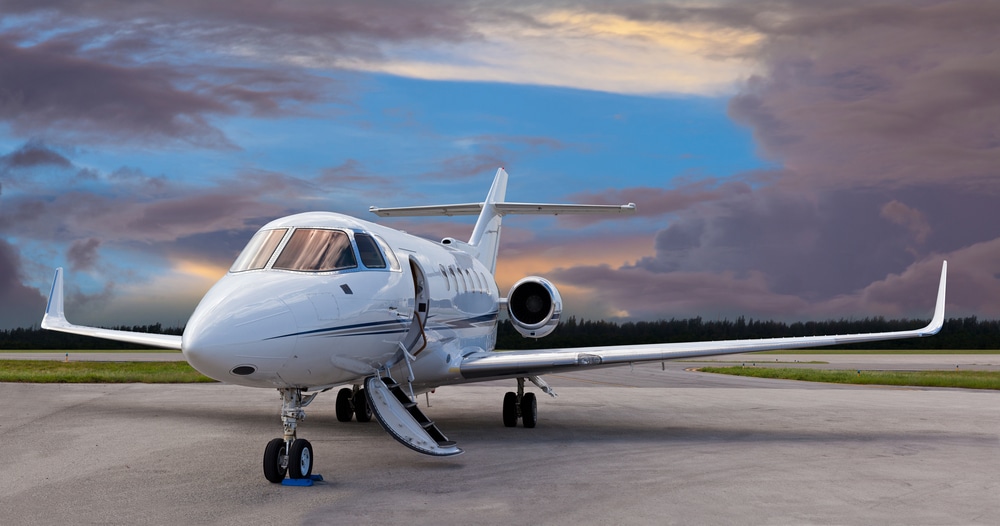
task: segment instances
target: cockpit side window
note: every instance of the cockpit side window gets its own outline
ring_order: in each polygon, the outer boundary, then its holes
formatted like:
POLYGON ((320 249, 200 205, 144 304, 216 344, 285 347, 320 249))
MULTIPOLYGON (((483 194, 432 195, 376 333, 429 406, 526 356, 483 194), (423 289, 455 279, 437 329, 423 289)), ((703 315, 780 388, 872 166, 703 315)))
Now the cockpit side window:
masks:
POLYGON ((237 272, 249 270, 255 270, 264 268, 287 231, 287 229, 276 229, 272 230, 263 230, 256 233, 236 260, 229 271, 233 272, 237 272))
POLYGON ((348 235, 344 231, 319 229, 296 229, 271 268, 284 270, 307 271, 329 271, 340 270, 357 267, 357 261, 348 235))
POLYGON ((367 234, 359 233, 355 233, 355 241, 358 247, 361 261, 364 266, 370 269, 384 269, 387 265, 373 237, 367 234))
POLYGON ((389 263, 390 270, 397 272, 401 271, 401 266, 398 259, 388 244, 380 236, 372 236, 382 249, 389 263))

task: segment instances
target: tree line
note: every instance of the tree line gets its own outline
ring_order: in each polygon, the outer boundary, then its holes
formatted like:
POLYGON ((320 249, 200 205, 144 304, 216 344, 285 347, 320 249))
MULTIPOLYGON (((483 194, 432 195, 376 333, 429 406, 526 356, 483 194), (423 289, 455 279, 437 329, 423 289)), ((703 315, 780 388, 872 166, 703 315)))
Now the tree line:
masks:
MULTIPOLYGON (((918 329, 927 325, 930 320, 887 319, 880 317, 857 320, 836 320, 787 323, 768 320, 757 320, 739 317, 734 320, 705 320, 700 317, 646 322, 621 322, 581 320, 571 317, 562 322, 549 336, 536 340, 521 337, 507 319, 499 325, 497 348, 513 350, 641 344, 812 336, 882 332, 918 329)), ((826 347, 826 349, 921 350, 944 349, 1000 349, 1000 320, 980 320, 975 317, 947 319, 939 334, 929 338, 917 338, 826 347)))
MULTIPOLYGON (((739 339, 748 339, 881 332, 917 329, 926 325, 928 320, 887 320, 881 317, 858 320, 837 320, 789 323, 740 317, 733 320, 704 320, 700 317, 646 322, 618 322, 599 320, 580 320, 571 316, 560 324, 551 335, 540 339, 522 338, 507 319, 499 322, 497 348, 507 350, 599 346, 739 339)), ((976 317, 947 319, 940 333, 934 337, 836 346, 827 349, 890 349, 907 350, 962 349, 975 350, 1000 348, 1000 320, 980 320, 976 317)), ((139 345, 55 332, 32 327, 0 331, 0 349, 47 350, 143 349, 139 345)), ((183 327, 164 327, 160 324, 110 327, 116 330, 181 335, 183 327)))

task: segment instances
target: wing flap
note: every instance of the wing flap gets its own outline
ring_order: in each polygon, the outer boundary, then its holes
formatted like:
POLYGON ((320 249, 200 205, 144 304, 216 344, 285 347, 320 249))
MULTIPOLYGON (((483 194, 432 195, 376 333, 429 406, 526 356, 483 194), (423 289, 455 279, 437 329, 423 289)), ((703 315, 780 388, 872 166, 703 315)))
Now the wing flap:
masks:
POLYGON ((930 336, 938 333, 943 326, 945 313, 947 262, 943 262, 934 314, 929 324, 921 329, 878 333, 741 340, 578 348, 501 352, 483 352, 471 354, 463 360, 459 370, 465 379, 477 379, 520 377, 550 373, 583 367, 596 367, 743 353, 806 348, 930 336))

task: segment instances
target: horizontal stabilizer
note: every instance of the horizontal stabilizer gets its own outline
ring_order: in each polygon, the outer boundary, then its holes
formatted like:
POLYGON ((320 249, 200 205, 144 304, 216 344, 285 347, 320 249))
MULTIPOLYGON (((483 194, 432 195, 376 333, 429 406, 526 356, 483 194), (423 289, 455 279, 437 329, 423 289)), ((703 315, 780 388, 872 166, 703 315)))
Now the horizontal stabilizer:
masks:
MULTIPOLYGON (((493 206, 499 215, 551 215, 580 214, 629 214, 635 212, 637 206, 633 203, 622 205, 559 204, 535 203, 494 203, 493 206)), ((370 212, 382 217, 452 216, 467 215, 480 215, 486 203, 469 203, 465 204, 437 205, 387 208, 370 206, 370 212)))

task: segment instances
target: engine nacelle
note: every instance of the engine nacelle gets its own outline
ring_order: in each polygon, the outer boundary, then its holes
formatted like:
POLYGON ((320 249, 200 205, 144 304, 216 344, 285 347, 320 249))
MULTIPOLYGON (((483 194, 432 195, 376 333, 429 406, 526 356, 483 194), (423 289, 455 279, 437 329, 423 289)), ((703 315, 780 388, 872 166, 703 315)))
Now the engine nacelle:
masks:
POLYGON ((514 327, 523 337, 534 338, 539 338, 549 335, 559 323, 562 309, 562 302, 561 297, 554 285, 544 278, 532 276, 519 280, 510 290, 506 301, 508 313, 514 327))

